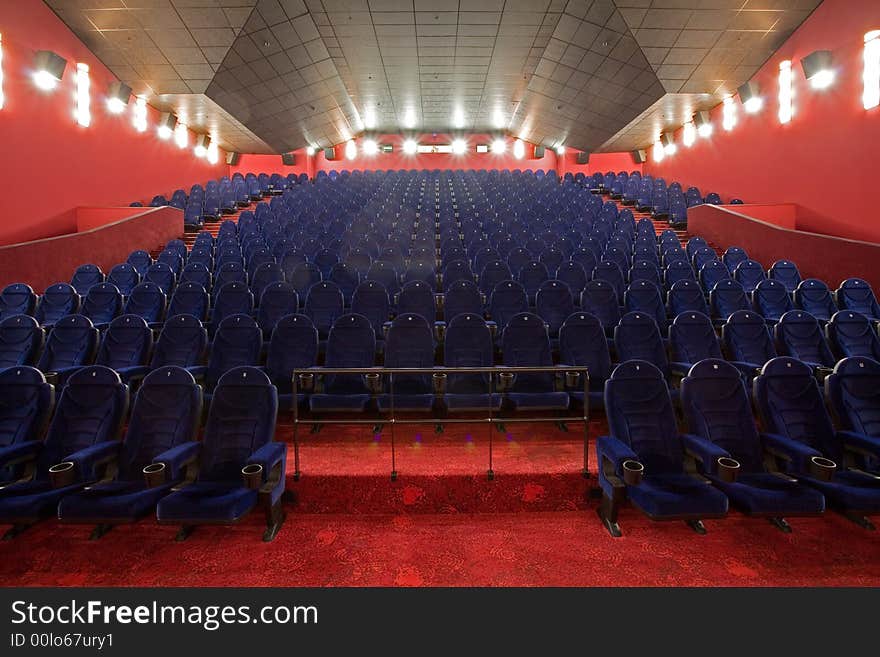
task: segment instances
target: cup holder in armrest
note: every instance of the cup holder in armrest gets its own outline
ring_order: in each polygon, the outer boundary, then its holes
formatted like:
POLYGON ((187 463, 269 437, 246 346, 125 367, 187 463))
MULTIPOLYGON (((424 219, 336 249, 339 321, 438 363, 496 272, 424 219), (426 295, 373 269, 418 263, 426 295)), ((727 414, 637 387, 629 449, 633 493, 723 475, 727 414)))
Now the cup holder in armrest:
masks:
POLYGON ((718 475, 722 482, 731 483, 735 482, 738 476, 741 466, 739 462, 732 458, 726 457, 720 457, 717 459, 718 475))
POLYGON ((565 386, 570 389, 576 387, 580 379, 580 373, 575 371, 565 371, 565 386))
POLYGON ((497 387, 499 392, 505 392, 510 390, 514 384, 515 374, 511 372, 502 372, 498 374, 498 383, 497 387))
POLYGON ((166 483, 166 465, 163 463, 153 463, 143 468, 143 473, 146 484, 148 488, 156 488, 166 483))
POLYGON ((644 471, 644 465, 637 461, 631 459, 623 460, 622 466, 624 482, 628 485, 635 486, 639 485, 641 483, 644 471))
POLYGON ((300 373, 298 376, 298 386, 301 391, 308 393, 314 391, 314 373, 300 373))
POLYGON ((371 394, 378 394, 382 392, 382 385, 381 376, 379 373, 371 372, 364 375, 366 385, 371 394))
POLYGON ((76 480, 74 467, 76 465, 70 461, 66 461, 54 465, 49 468, 49 475, 51 486, 56 489, 72 485, 76 480))
POLYGON ((44 374, 46 382, 54 386, 58 385, 59 378, 59 374, 56 372, 48 372, 44 374))
POLYGON ((809 471, 810 475, 822 481, 830 481, 832 478, 837 467, 837 464, 833 461, 824 457, 818 456, 814 456, 810 458, 809 471))
POLYGON ((241 472, 244 486, 249 489, 259 489, 262 484, 262 479, 263 467, 259 464, 250 464, 242 468, 241 472))
POLYGON ((446 391, 447 381, 447 374, 437 372, 439 373, 433 373, 432 378, 432 386, 434 394, 438 396, 444 395, 446 391))

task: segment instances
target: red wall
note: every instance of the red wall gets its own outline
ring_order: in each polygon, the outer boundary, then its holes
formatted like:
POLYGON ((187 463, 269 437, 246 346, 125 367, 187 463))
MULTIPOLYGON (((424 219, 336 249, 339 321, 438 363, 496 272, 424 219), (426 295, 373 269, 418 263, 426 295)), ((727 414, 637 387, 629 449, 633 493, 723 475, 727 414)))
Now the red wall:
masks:
MULTIPOLYGON (((169 207, 154 208, 126 208, 117 214, 127 214, 126 218, 87 231, 0 247, 0 288, 14 282, 26 282, 39 293, 54 282, 69 281, 77 266, 86 263, 98 264, 107 274, 114 265, 125 261, 130 251, 138 248, 149 250, 157 248, 169 240, 180 236, 182 227, 182 211, 169 207)), ((81 208, 79 214, 86 217, 92 214, 93 208, 81 208)))
POLYGON ((298 175, 304 172, 308 174, 310 178, 314 176, 314 159, 307 156, 305 148, 293 152, 296 163, 292 166, 283 165, 281 156, 276 154, 241 154, 237 165, 229 167, 229 176, 239 172, 243 174, 252 173, 265 173, 269 174, 279 173, 285 176, 291 173, 298 175))
POLYGON ((658 164, 648 160, 646 172, 699 187, 703 193, 715 190, 726 200, 737 195, 748 203, 796 203, 800 206, 799 229, 880 243, 880 226, 873 192, 876 186, 877 146, 880 142, 880 107, 865 111, 862 105, 863 37, 866 32, 880 28, 880 11, 876 0, 825 0, 784 45, 773 55, 754 78, 759 84, 766 103, 758 114, 745 114, 737 101, 738 123, 730 133, 721 129, 721 106, 711 112, 714 134, 686 150, 681 143, 681 131, 675 134, 679 152, 658 164), (799 59, 819 49, 832 51, 836 70, 835 84, 825 90, 813 90, 804 79, 799 59), (793 60, 794 82, 794 117, 787 125, 780 125, 777 115, 778 66, 785 59, 793 60))
POLYGON ((148 131, 139 134, 132 125, 130 109, 119 116, 107 112, 104 93, 114 77, 43 2, 36 0, 0 1, 0 29, 2 36, 5 104, 0 113, 0 142, 4 152, 0 170, 4 190, 3 213, 0 222, 0 244, 14 243, 76 231, 74 207, 86 205, 126 205, 135 200, 149 200, 152 196, 226 175, 225 154, 221 151, 217 166, 193 156, 194 135, 190 134, 190 147, 181 151, 172 141, 160 141, 156 135, 157 112, 148 107, 148 131), (69 61, 61 83, 52 93, 39 90, 31 80, 34 52, 43 49, 53 50, 69 61), (90 66, 92 122, 89 128, 80 127, 73 118, 76 62, 84 62, 90 66))
POLYGON ((837 288, 842 280, 848 277, 859 277, 867 280, 874 290, 880 289, 880 244, 853 240, 784 228, 747 216, 751 208, 747 204, 724 207, 709 205, 699 205, 688 210, 688 229, 691 234, 698 234, 723 248, 730 245, 742 246, 749 255, 767 268, 776 260, 787 259, 796 263, 803 278, 813 277, 824 280, 832 290, 837 288))
POLYGON ((586 175, 591 175, 597 172, 604 173, 608 171, 618 172, 623 171, 629 172, 636 171, 642 172, 644 165, 635 163, 630 152, 600 153, 590 153, 589 164, 579 165, 576 161, 577 155, 580 151, 568 148, 560 158, 558 155, 558 169, 560 177, 569 172, 573 174, 582 173, 586 175))

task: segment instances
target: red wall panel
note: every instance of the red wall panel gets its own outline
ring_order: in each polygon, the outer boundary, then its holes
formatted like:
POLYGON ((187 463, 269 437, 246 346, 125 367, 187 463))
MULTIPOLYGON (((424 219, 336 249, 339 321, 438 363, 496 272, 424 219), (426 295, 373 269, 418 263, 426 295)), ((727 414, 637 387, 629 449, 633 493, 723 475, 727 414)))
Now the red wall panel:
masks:
POLYGON ((151 196, 226 175, 225 154, 221 151, 217 166, 193 155, 194 137, 191 133, 188 148, 181 150, 172 141, 160 141, 156 135, 157 112, 149 108, 148 131, 140 134, 133 128, 131 117, 132 100, 126 113, 113 115, 106 110, 105 91, 115 78, 44 3, 38 0, 0 1, 0 29, 2 33, 5 104, 0 113, 0 144, 4 145, 0 174, 5 192, 3 214, 0 223, 0 245, 67 233, 76 229, 74 207, 85 205, 126 205, 135 200, 150 200, 151 196), (54 91, 46 93, 35 86, 31 78, 34 53, 42 49, 53 50, 69 61, 62 81, 54 91), (92 122, 88 129, 77 125, 73 117, 76 62, 84 62, 90 66, 92 122))
MULTIPOLYGON (((54 282, 68 281, 77 267, 85 263, 97 264, 107 273, 112 266, 125 261, 131 250, 140 249, 153 250, 169 240, 181 236, 183 211, 168 207, 155 208, 124 208, 120 211, 126 218, 91 230, 0 247, 0 288, 12 282, 26 282, 39 293, 54 282)), ((89 215, 91 208, 82 208, 83 215, 89 215)))
POLYGON ((800 206, 799 229, 880 243, 880 221, 876 221, 876 146, 880 141, 880 107, 865 111, 862 105, 863 34, 880 27, 880 14, 876 0, 825 0, 755 76, 766 102, 758 114, 745 114, 737 99, 738 123, 730 133, 721 129, 721 106, 711 112, 714 131, 710 138, 699 139, 691 149, 682 146, 680 130, 675 134, 679 152, 657 164, 649 160, 646 172, 700 187, 702 192, 717 191, 725 200, 738 196, 748 203, 795 203, 800 206), (803 77, 800 59, 819 49, 832 51, 837 75, 833 86, 823 91, 812 89, 803 77), (787 59, 793 60, 794 82, 794 117, 787 125, 779 124, 777 95, 779 62, 787 59))

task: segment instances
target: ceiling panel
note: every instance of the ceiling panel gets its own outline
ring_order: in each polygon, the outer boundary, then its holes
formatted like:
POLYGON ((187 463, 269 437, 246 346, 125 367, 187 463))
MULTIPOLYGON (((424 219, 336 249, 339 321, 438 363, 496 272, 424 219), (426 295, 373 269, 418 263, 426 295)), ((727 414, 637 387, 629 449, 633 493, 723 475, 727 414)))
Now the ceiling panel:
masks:
POLYGON ((550 147, 561 144, 585 150, 632 150, 654 141, 659 130, 680 125, 688 112, 713 106, 750 77, 820 2, 816 0, 106 0, 45 0, 89 48, 138 93, 146 93, 154 105, 205 118, 226 148, 255 152, 280 152, 308 145, 323 146, 338 143, 366 130, 474 131, 501 130, 550 147))

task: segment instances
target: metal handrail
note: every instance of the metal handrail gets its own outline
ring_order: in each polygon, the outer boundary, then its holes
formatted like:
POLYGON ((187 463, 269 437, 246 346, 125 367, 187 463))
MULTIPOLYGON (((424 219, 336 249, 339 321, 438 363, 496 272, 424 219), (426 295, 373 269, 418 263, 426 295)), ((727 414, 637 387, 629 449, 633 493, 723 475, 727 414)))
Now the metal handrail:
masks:
MULTIPOLYGON (((572 366, 561 364, 548 366, 423 367, 419 368, 377 367, 352 368, 348 367, 311 367, 292 370, 293 426, 294 454, 295 458, 294 479, 298 480, 301 474, 300 463, 298 427, 302 422, 314 425, 360 425, 381 423, 390 425, 391 447, 391 479, 397 479, 396 459, 395 424, 446 424, 487 423, 489 438, 489 461, 487 473, 489 479, 494 478, 493 461, 493 425, 533 422, 559 422, 561 417, 493 417, 492 404, 488 404, 487 417, 456 418, 440 417, 433 413, 428 417, 414 417, 398 418, 395 412, 394 374, 489 374, 487 390, 490 397, 495 393, 495 374, 508 373, 576 373, 582 376, 584 398, 582 416, 566 416, 570 419, 583 422, 583 476, 588 478, 589 400, 589 368, 585 366, 572 366), (299 386, 299 376, 303 374, 318 376, 344 374, 377 374, 388 376, 388 392, 372 393, 374 397, 386 393, 389 397, 389 410, 376 418, 363 419, 353 418, 336 419, 312 418, 301 419, 297 401, 299 386)), ((504 390, 497 393, 505 396, 509 390, 504 390)))

